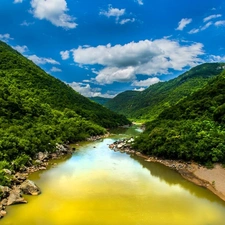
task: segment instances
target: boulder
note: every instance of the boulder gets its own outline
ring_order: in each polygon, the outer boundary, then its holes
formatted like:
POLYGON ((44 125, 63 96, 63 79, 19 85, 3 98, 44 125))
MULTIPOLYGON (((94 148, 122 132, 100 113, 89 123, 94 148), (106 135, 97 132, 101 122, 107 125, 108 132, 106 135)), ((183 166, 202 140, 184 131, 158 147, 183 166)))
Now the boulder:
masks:
POLYGON ((38 152, 36 156, 38 160, 42 161, 48 158, 48 153, 47 152, 43 153, 44 152, 38 152))
POLYGON ((22 196, 21 190, 18 188, 16 188, 12 190, 11 189, 10 194, 8 198, 7 204, 8 206, 10 205, 22 203, 27 203, 27 202, 22 196))
POLYGON ((4 217, 7 213, 6 212, 5 210, 1 210, 0 213, 0 218, 4 217))
POLYGON ((29 195, 39 195, 41 192, 40 188, 32 181, 31 180, 27 180, 23 182, 20 187, 23 193, 29 195))
POLYGON ((0 199, 2 199, 8 197, 10 193, 11 189, 9 187, 5 186, 0 186, 0 199))

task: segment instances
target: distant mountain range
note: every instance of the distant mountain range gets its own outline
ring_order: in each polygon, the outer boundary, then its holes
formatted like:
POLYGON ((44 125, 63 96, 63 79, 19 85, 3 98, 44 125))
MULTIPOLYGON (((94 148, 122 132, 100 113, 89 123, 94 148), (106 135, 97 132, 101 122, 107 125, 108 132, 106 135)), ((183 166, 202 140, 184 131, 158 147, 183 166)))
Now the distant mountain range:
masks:
POLYGON ((162 82, 152 85, 145 90, 141 92, 133 91, 126 91, 117 95, 117 96, 110 100, 105 103, 104 105, 115 112, 120 113, 126 116, 135 120, 152 120, 156 118, 165 108, 168 108, 174 105, 180 101, 206 85, 208 81, 220 73, 225 67, 225 63, 206 63, 195 67, 174 79, 164 82, 162 82))

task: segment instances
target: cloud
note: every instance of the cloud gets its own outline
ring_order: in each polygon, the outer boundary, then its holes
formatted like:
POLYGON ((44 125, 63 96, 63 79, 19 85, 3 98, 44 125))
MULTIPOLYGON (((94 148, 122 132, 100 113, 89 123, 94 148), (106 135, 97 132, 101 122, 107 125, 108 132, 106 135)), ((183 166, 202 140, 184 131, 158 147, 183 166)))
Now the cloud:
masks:
POLYGON ((52 67, 50 71, 53 72, 62 72, 62 70, 56 67, 52 67))
POLYGON ((24 1, 22 0, 14 0, 15 5, 17 3, 22 3, 24 1))
POLYGON ((140 91, 140 92, 145 90, 146 89, 142 87, 140 88, 135 88, 132 90, 136 91, 140 91))
POLYGON ((30 23, 25 20, 19 25, 24 26, 29 26, 34 24, 34 22, 30 22, 30 23))
POLYGON ((139 5, 143 5, 143 3, 144 5, 143 0, 135 0, 135 3, 136 1, 139 5))
POLYGON ((31 55, 26 57, 31 60, 36 64, 40 65, 49 64, 55 64, 59 65, 60 63, 51 58, 49 58, 39 57, 35 55, 31 55))
POLYGON ((187 19, 189 18, 185 18, 181 19, 181 20, 178 24, 178 28, 177 26, 176 30, 181 30, 182 31, 186 26, 192 22, 192 19, 191 18, 187 19))
POLYGON ((204 18, 203 21, 206 22, 213 19, 218 18, 222 16, 221 14, 213 14, 215 15, 211 15, 209 16, 204 18))
POLYGON ((225 56, 224 56, 210 55, 209 57, 209 61, 212 62, 225 62, 225 56))
POLYGON ((96 97, 98 96, 108 98, 112 98, 116 96, 114 95, 109 92, 108 92, 104 94, 101 93, 102 88, 93 88, 89 85, 91 84, 84 84, 81 82, 73 82, 71 83, 66 83, 69 85, 76 91, 82 95, 88 97, 96 97))
POLYGON ((103 15, 109 18, 110 17, 116 17, 116 21, 118 22, 119 18, 125 14, 125 9, 123 9, 113 8, 110 4, 108 7, 108 11, 101 10, 99 14, 99 15, 103 15))
POLYGON ((200 29, 196 28, 193 29, 188 32, 190 34, 194 34, 200 32, 200 29))
POLYGON ((66 50, 67 51, 61 51, 60 54, 62 59, 64 60, 69 59, 70 55, 70 51, 66 50))
POLYGON ((202 31, 206 29, 212 25, 214 23, 211 22, 209 22, 202 27, 199 29, 202 31))
POLYGON ((161 81, 160 80, 158 77, 152 77, 154 78, 149 78, 145 80, 135 81, 132 83, 132 86, 145 87, 147 87, 157 83, 161 81))
POLYGON ((215 22, 215 26, 218 26, 216 27, 221 26, 225 26, 225 20, 222 20, 215 22))
POLYGON ((18 46, 14 46, 13 48, 22 54, 28 51, 29 51, 28 47, 24 45, 22 46, 16 45, 18 46))
POLYGON ((58 27, 62 27, 67 29, 71 29, 76 28, 77 24, 74 22, 75 18, 71 16, 66 13, 68 11, 67 4, 65 0, 47 0, 49 1, 43 0, 31 0, 32 11, 31 9, 31 11, 34 16, 35 17, 41 20, 45 19, 49 21, 54 25, 58 27))
POLYGON ((194 34, 207 29, 208 28, 213 25, 217 27, 220 26, 224 26, 225 24, 225 20, 220 20, 222 21, 218 21, 214 23, 211 21, 210 21, 203 26, 201 26, 198 28, 193 29, 188 32, 190 34, 194 34))
POLYGON ((135 19, 133 18, 131 19, 124 19, 119 22, 121 25, 125 24, 129 22, 132 22, 130 23, 135 22, 135 19))
POLYGON ((144 40, 137 42, 131 42, 127 44, 111 46, 111 44, 105 45, 100 45, 96 47, 87 47, 87 48, 80 46, 79 48, 71 50, 73 53, 74 62, 86 65, 99 65, 103 66, 103 69, 96 71, 97 75, 95 79, 100 84, 109 84, 115 82, 130 82, 136 80, 136 74, 153 76, 152 75, 168 74, 169 69, 180 70, 187 66, 191 67, 203 62, 198 56, 204 54, 202 43, 197 43, 182 45, 177 41, 173 41, 166 39, 159 39, 154 41, 148 40, 144 40))
POLYGON ((0 34, 0 40, 4 41, 5 42, 9 42, 7 41, 12 40, 14 39, 9 36, 11 35, 7 33, 5 34, 0 34))

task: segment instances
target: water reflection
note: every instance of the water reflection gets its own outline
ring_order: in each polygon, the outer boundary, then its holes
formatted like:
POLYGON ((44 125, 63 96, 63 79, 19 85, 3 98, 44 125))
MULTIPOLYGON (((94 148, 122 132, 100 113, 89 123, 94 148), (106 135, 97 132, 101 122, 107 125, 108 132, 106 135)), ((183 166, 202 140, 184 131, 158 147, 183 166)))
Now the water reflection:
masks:
POLYGON ((169 169, 165 166, 159 163, 155 162, 148 162, 146 161, 142 158, 135 155, 130 155, 131 158, 139 162, 142 166, 144 168, 148 169, 151 175, 158 178, 162 181, 167 183, 167 184, 171 186, 175 185, 179 185, 186 190, 187 190, 192 194, 199 198, 203 198, 208 200, 212 202, 216 202, 222 204, 225 208, 225 202, 211 192, 205 188, 203 187, 199 187, 187 180, 183 179, 181 175, 177 172, 173 170, 169 169))
MULTIPOLYGON (((66 161, 59 161, 58 165, 49 170, 40 172, 32 175, 31 179, 35 181, 41 188, 43 192, 40 196, 34 197, 26 197, 29 202, 27 205, 16 205, 9 208, 9 215, 1 221, 1 225, 65 225, 182 225, 224 225, 225 217, 225 207, 223 202, 206 190, 192 184, 184 179, 177 173, 158 163, 150 163, 145 161, 141 158, 110 150, 107 146, 112 143, 115 138, 108 138, 101 142, 97 142, 81 145, 77 151, 66 161)), ((134 135, 131 131, 128 135, 134 135)))

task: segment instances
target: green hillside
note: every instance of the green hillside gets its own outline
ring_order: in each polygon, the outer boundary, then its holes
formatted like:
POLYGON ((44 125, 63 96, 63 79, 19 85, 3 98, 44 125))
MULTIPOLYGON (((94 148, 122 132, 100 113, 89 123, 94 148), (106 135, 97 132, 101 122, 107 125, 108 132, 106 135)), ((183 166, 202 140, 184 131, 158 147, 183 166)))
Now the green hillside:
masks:
POLYGON ((135 101, 135 97, 138 96, 139 92, 137 91, 126 91, 119 94, 115 97, 107 102, 105 105, 108 108, 116 112, 120 112, 120 113, 129 115, 129 113, 133 107, 133 102, 135 101))
POLYGON ((165 82, 161 82, 153 85, 141 92, 126 92, 122 93, 111 100, 106 104, 106 107, 117 112, 125 115, 130 118, 136 119, 147 120, 152 120, 156 118, 165 108, 172 106, 182 99, 190 95, 194 92, 206 85, 209 79, 221 73, 224 63, 207 63, 200 65, 193 68, 187 72, 174 79, 165 82))
POLYGON ((204 87, 181 101, 177 104, 171 107, 166 109, 160 114, 158 118, 153 121, 146 124, 146 130, 136 141, 134 147, 146 154, 172 159, 194 160, 194 161, 211 166, 214 163, 219 162, 225 164, 225 92, 224 94, 225 86, 225 70, 220 75, 214 78, 204 87))
POLYGON ((104 105, 112 98, 97 97, 89 97, 89 99, 99 104, 104 105))
POLYGON ((74 91, 72 88, 59 80, 47 74, 32 62, 13 49, 3 42, 0 41, 0 102, 1 106, 0 111, 0 182, 1 180, 1 169, 9 167, 18 168, 26 163, 31 155, 32 158, 38 151, 54 151, 56 142, 60 143, 71 142, 82 140, 91 135, 103 134, 106 130, 105 128, 115 127, 130 123, 125 117, 117 114, 98 104, 93 102, 74 91))

